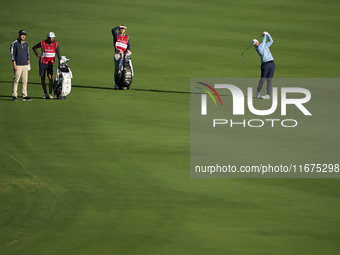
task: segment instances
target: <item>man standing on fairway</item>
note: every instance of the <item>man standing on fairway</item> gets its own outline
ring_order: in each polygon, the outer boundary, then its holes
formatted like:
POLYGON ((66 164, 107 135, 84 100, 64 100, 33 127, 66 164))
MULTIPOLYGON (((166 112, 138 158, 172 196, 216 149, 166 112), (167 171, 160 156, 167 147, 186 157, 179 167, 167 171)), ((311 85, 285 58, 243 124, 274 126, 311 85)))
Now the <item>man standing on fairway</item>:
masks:
POLYGON ((115 49, 114 61, 115 65, 115 69, 114 76, 115 84, 114 89, 118 89, 117 83, 116 79, 117 79, 119 65, 121 57, 119 50, 122 50, 124 54, 129 53, 127 54, 131 54, 130 49, 129 37, 125 34, 125 30, 128 28, 122 25, 116 27, 112 29, 113 40, 113 44, 115 49), (117 34, 116 30, 118 30, 119 28, 119 33, 117 34))
POLYGON ((30 57, 28 44, 25 40, 27 33, 23 30, 18 31, 18 39, 11 44, 10 50, 12 59, 14 74, 13 84, 12 89, 12 93, 13 101, 17 101, 17 96, 18 84, 21 76, 22 80, 22 101, 31 101, 33 100, 27 97, 27 88, 28 72, 30 68, 30 57))
POLYGON ((261 45, 258 40, 254 39, 252 43, 260 57, 261 57, 261 78, 258 84, 256 95, 256 99, 260 97, 260 92, 265 81, 267 78, 267 94, 261 98, 265 99, 270 99, 270 97, 272 86, 272 80, 275 70, 275 65, 274 60, 270 51, 269 48, 272 45, 273 41, 269 33, 265 31, 262 35, 264 37, 263 38, 261 45), (266 42, 267 36, 268 38, 268 42, 266 42))
POLYGON ((51 32, 47 34, 47 39, 38 43, 32 48, 38 58, 40 58, 39 65, 39 75, 41 78, 41 82, 45 95, 44 93, 43 99, 53 99, 52 93, 53 83, 53 65, 55 61, 55 54, 57 53, 58 60, 60 60, 61 56, 60 55, 59 46, 57 41, 55 41, 55 33, 51 32), (49 94, 47 94, 47 92, 45 80, 45 75, 46 71, 49 79, 49 94), (41 48, 42 54, 38 55, 37 48, 41 48))

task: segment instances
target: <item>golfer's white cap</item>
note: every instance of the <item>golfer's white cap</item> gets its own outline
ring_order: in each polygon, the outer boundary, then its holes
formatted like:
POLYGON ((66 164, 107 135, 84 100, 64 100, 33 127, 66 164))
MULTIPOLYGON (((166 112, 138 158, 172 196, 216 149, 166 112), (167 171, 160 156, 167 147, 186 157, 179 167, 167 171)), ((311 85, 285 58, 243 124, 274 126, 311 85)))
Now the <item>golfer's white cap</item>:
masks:
POLYGON ((259 42, 257 39, 253 39, 252 41, 252 45, 253 45, 259 42))
POLYGON ((56 37, 54 33, 55 32, 49 32, 47 35, 48 38, 55 38, 56 37))

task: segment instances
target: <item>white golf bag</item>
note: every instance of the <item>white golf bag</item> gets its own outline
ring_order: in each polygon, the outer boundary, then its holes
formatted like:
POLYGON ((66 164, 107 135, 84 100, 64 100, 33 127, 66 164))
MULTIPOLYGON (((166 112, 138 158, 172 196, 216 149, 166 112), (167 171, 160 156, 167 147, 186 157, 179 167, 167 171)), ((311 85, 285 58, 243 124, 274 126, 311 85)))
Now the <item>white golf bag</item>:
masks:
POLYGON ((66 97, 71 91, 71 79, 73 78, 72 73, 67 62, 70 60, 65 57, 65 56, 61 56, 60 63, 57 69, 56 74, 55 81, 53 87, 54 93, 57 97, 59 99, 66 99, 66 97))

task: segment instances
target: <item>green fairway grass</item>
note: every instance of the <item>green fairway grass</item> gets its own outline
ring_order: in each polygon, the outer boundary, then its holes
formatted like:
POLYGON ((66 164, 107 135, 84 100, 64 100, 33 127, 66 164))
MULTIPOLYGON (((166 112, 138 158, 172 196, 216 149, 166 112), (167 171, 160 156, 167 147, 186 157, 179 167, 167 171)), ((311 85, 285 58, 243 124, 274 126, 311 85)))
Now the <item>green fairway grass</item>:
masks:
MULTIPOLYGON (((340 233, 340 202, 339 179, 190 179, 190 78, 257 78, 260 74, 260 59, 252 46, 240 59, 240 54, 264 31, 269 31, 275 41, 270 48, 276 63, 275 78, 339 78, 339 1, 296 0, 256 1, 149 0, 128 2, 75 0, 53 2, 4 0, 1 5, 0 18, 0 255, 36 255, 187 254, 277 254, 338 254, 340 233), (42 100, 43 92, 38 74, 38 59, 31 48, 51 31, 55 32, 61 54, 70 59, 69 64, 73 73, 72 90, 65 100, 42 100), (124 24, 128 28, 126 32, 130 37, 134 74, 131 91, 113 91, 113 46, 111 28, 124 24), (28 33, 26 39, 30 48, 32 69, 29 73, 28 94, 34 101, 24 103, 21 99, 21 81, 18 90, 18 102, 11 102, 13 72, 9 48, 22 28, 28 33)), ((301 128, 298 132, 276 129, 269 133, 258 132, 258 136, 236 132, 230 135, 230 144, 237 144, 235 148, 229 148, 235 164, 241 164, 246 156, 247 162, 258 161, 262 150, 264 159, 267 152, 276 163, 282 158, 299 158, 306 163, 339 163, 340 119, 337 113, 339 86, 311 87, 312 99, 307 108, 313 113, 313 118, 301 123, 301 128)))

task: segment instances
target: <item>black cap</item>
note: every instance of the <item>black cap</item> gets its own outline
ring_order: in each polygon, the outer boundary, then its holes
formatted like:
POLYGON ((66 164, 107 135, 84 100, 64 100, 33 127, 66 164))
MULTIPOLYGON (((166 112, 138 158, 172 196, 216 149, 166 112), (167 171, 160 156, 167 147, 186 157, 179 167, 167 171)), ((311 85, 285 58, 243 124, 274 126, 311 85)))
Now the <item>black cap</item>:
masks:
POLYGON ((23 30, 21 30, 17 33, 20 35, 27 35, 25 31, 23 30))

